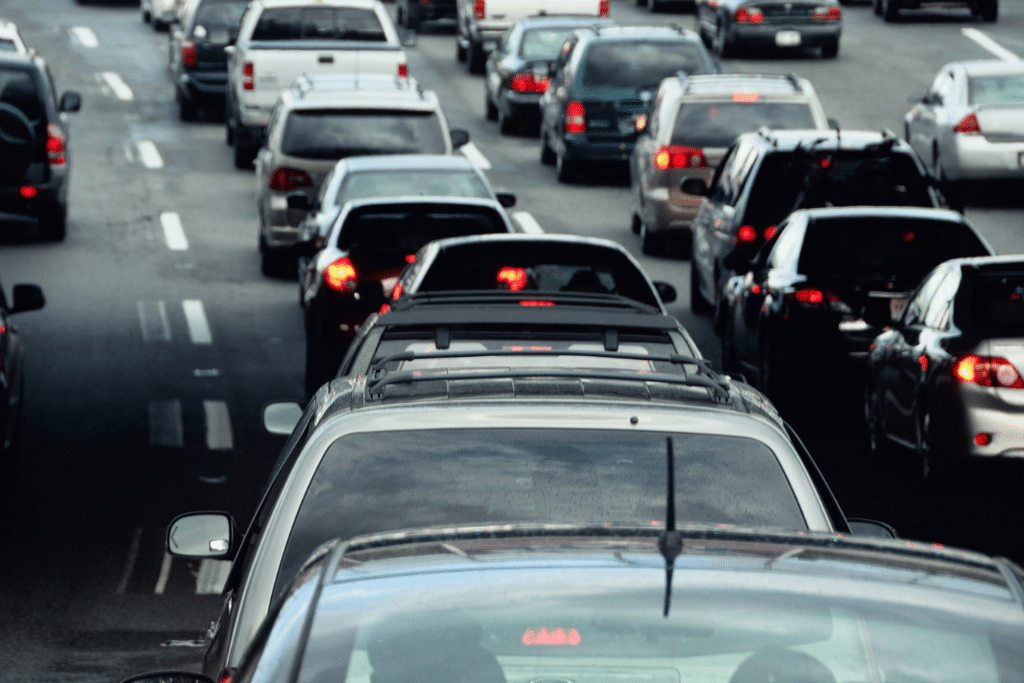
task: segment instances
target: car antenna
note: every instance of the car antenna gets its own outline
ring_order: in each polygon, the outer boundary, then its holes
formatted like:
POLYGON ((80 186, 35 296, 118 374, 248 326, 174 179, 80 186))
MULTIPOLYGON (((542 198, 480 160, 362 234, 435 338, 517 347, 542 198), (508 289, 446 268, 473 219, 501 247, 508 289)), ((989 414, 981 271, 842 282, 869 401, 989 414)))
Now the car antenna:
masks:
POLYGON ((664 618, 668 617, 670 606, 672 577, 674 569, 674 561, 683 549, 682 539, 676 528, 674 466, 674 456, 672 439, 669 435, 666 439, 667 445, 667 498, 666 525, 658 543, 659 550, 665 560, 666 584, 664 603, 664 618))

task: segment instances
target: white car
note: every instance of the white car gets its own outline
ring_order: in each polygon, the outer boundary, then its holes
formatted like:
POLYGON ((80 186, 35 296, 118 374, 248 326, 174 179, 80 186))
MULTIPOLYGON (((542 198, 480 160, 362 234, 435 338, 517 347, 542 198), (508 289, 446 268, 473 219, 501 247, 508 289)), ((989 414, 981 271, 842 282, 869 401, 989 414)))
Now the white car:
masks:
POLYGON ((0 53, 5 52, 11 52, 19 54, 27 54, 28 50, 19 33, 17 25, 5 19, 0 18, 0 53))
POLYGON ((1010 62, 999 60, 973 60, 950 63, 942 67, 923 99, 905 117, 905 137, 934 176, 939 180, 952 181, 991 179, 1024 179, 1024 62, 1010 62))
POLYGON ((177 13, 178 0, 140 0, 140 5, 143 21, 152 24, 154 30, 162 30, 175 20, 177 13))

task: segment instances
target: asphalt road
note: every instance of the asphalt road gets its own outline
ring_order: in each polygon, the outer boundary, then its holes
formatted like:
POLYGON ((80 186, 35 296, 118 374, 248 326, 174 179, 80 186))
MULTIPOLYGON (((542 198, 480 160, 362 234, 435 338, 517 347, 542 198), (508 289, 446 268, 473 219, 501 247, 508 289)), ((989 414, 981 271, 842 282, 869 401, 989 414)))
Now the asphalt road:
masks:
MULTIPOLYGON (((59 89, 82 92, 83 109, 73 117, 70 211, 67 241, 47 244, 13 234, 0 237, 0 272, 4 285, 31 281, 45 288, 47 307, 16 318, 27 352, 24 434, 15 480, 4 483, 0 507, 0 681, 100 682, 155 668, 197 667, 202 651, 195 642, 216 615, 223 563, 171 561, 162 552, 166 525, 177 512, 203 509, 229 510, 245 525, 283 440, 263 433, 259 412, 266 401, 300 397, 302 391, 303 335, 295 282, 264 278, 259 272, 253 174, 233 168, 221 120, 180 123, 166 66, 167 36, 141 23, 136 4, 76 4, 73 0, 0 0, 0 14, 18 23, 26 40, 48 58, 59 89)), ((827 111, 845 127, 901 130, 909 96, 922 94, 940 65, 952 59, 991 57, 979 36, 1024 56, 1024 0, 1002 0, 998 24, 975 23, 965 12, 910 13, 898 24, 885 24, 865 5, 845 5, 843 39, 838 60, 823 60, 815 54, 762 54, 723 63, 725 71, 779 73, 793 70, 814 82, 827 111)), ((452 26, 427 24, 410 56, 410 70, 426 86, 439 92, 453 126, 467 128, 495 186, 518 193, 518 207, 547 231, 611 237, 629 247, 654 278, 674 283, 680 299, 670 307, 716 363, 720 349, 707 320, 689 313, 688 261, 643 256, 629 226, 626 170, 603 169, 579 185, 559 185, 552 168, 540 165, 536 138, 503 136, 483 116, 483 83, 455 61, 452 26)), ((1021 473, 978 484, 957 497, 927 496, 903 467, 868 467, 856 387, 835 379, 822 367, 822 383, 805 410, 790 416, 828 476, 848 515, 885 519, 905 536, 970 547, 1024 561, 1024 518, 1015 484, 1021 473)), ((1019 186, 997 188, 969 206, 966 214, 1000 253, 1024 252, 1024 193, 1019 186)), ((693 25, 690 14, 648 14, 629 0, 612 0, 613 18, 693 25)))

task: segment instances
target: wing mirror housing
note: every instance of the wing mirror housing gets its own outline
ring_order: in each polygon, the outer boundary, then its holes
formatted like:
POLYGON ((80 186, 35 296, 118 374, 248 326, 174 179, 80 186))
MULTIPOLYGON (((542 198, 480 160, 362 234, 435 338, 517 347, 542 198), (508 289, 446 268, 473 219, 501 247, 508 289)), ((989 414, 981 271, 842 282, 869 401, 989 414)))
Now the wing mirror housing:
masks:
POLYGON ((708 186, 702 178, 685 178, 680 185, 680 190, 685 193, 697 196, 707 196, 708 192, 708 186))
POLYGON ((16 284, 13 288, 13 304, 9 310, 9 313, 16 313, 41 309, 45 304, 45 299, 42 290, 38 285, 30 284, 16 284))
POLYGON ((465 145, 470 141, 470 136, 469 132, 463 129, 451 129, 450 132, 453 149, 458 149, 465 145))
POLYGON ((674 286, 666 282, 660 281, 655 281, 654 284, 656 290, 662 302, 666 304, 676 301, 677 297, 677 291, 674 286))
POLYGON ((300 191, 294 191, 286 194, 287 207, 290 209, 305 211, 310 211, 313 207, 313 203, 306 194, 300 191))
POLYGON ((303 406, 297 402, 291 401, 282 401, 268 404, 264 407, 262 416, 264 428, 269 434, 290 436, 303 415, 303 406))
POLYGON ((232 518, 228 513, 207 511, 182 514, 176 517, 168 527, 166 542, 167 551, 173 556, 194 559, 225 559, 231 557, 237 543, 234 523, 232 518))
POLYGON ((496 194, 499 204, 504 208, 511 208, 515 206, 517 202, 517 197, 514 193, 504 192, 497 192, 496 194))
POLYGON ((78 112, 81 106, 81 96, 78 92, 72 91, 68 91, 63 93, 60 99, 59 108, 61 112, 78 112))

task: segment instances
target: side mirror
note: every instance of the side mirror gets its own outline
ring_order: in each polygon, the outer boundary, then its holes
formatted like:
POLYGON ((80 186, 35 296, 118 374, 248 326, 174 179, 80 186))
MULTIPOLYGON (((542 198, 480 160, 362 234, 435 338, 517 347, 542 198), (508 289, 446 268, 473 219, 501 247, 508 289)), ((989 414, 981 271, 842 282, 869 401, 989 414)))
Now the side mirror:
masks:
POLYGON ((827 122, 830 129, 835 130, 840 130, 840 124, 837 118, 828 117, 827 122))
POLYGON ((16 313, 41 309, 45 304, 45 299, 42 290, 39 286, 31 284, 16 284, 13 288, 13 304, 8 313, 16 313))
POLYGON ((274 402, 265 406, 263 412, 263 424, 266 431, 271 434, 278 435, 290 435, 302 417, 303 407, 298 402, 274 402))
POLYGON ((707 196, 708 192, 708 186, 704 180, 700 178, 694 178, 690 177, 683 180, 680 185, 680 190, 685 193, 697 196, 707 196))
POLYGON ((235 45, 233 41, 232 43, 224 47, 224 51, 226 55, 234 55, 236 51, 235 45))
POLYGON ((677 292, 674 286, 666 282, 656 281, 654 284, 656 290, 662 302, 666 304, 676 301, 677 297, 677 292))
POLYGON ((197 673, 178 671, 158 671, 133 676, 123 680, 121 683, 214 683, 212 679, 205 675, 197 673))
POLYGON ((310 211, 313 207, 313 203, 306 194, 300 191, 294 191, 286 194, 287 208, 304 211, 310 211))
POLYGON ((411 29, 400 27, 399 30, 399 38, 400 42, 403 47, 415 47, 417 43, 417 32, 411 29))
POLYGON ((166 543, 167 551, 173 556, 196 559, 224 559, 230 557, 235 545, 235 526, 230 515, 223 512, 198 512, 180 515, 174 519, 168 528, 166 543))
POLYGON ((62 94, 59 104, 60 111, 65 112, 78 112, 81 106, 81 97, 79 93, 73 91, 69 91, 62 94))
POLYGON ((517 202, 517 197, 514 193, 504 192, 498 192, 496 195, 500 205, 505 208, 511 208, 515 206, 517 202))
POLYGON ((848 518, 847 521, 851 531, 854 535, 890 539, 898 539, 899 536, 894 527, 883 522, 860 518, 848 518))
POLYGON ((742 274, 747 273, 755 268, 755 263, 749 258, 748 254, 741 250, 734 249, 724 257, 722 262, 726 269, 742 274))
POLYGON ((465 145, 470 141, 470 136, 469 132, 463 129, 451 129, 450 134, 453 148, 456 149, 460 148, 465 145))

